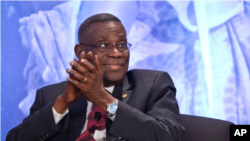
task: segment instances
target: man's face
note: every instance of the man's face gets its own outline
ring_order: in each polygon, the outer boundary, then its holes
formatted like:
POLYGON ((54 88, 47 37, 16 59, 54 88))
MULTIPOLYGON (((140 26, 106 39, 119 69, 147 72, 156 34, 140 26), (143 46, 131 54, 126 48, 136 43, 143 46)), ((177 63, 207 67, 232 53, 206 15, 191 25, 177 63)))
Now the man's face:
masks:
MULTIPOLYGON (((97 48, 89 46, 84 46, 84 48, 85 52, 92 51, 94 55, 97 55, 99 59, 103 72, 104 86, 109 86, 117 84, 124 78, 128 69, 129 61, 129 51, 122 52, 118 51, 115 45, 114 45, 111 50, 104 52, 100 52, 97 48)), ((113 21, 111 22, 98 22, 91 24, 86 34, 87 40, 83 39, 83 43, 88 44, 98 45, 102 43, 107 43, 113 45, 113 44, 117 44, 127 42, 126 33, 126 32, 123 26, 120 22, 113 21)))

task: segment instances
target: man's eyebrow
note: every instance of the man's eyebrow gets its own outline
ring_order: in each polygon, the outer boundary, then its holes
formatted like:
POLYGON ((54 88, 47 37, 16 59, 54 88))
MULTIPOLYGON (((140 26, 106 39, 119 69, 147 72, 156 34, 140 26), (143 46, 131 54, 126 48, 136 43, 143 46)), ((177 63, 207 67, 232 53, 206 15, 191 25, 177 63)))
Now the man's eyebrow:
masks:
POLYGON ((103 37, 105 36, 100 36, 96 39, 103 38, 108 38, 110 36, 103 37))
POLYGON ((120 34, 117 36, 122 37, 126 37, 126 35, 124 34, 120 34))
POLYGON ((95 40, 97 41, 103 39, 108 39, 109 37, 110 36, 103 37, 105 36, 100 36, 95 40))

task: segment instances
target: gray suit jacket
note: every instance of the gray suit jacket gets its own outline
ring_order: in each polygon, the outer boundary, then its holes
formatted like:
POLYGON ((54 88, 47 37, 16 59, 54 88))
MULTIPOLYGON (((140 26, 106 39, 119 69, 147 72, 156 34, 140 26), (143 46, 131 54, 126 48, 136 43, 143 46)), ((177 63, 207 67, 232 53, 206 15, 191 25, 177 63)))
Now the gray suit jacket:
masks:
MULTIPOLYGON (((127 74, 123 81, 115 86, 113 96, 120 100, 115 118, 113 122, 108 119, 106 123, 107 135, 107 141, 123 140, 144 141, 175 141, 179 140, 183 133, 184 129, 180 116, 177 102, 175 96, 176 90, 170 77, 166 72, 146 70, 132 70, 127 72, 127 74), (122 94, 127 94, 127 97, 122 98, 122 94)), ((84 96, 72 104, 69 108, 69 112, 56 126, 52 111, 52 106, 55 100, 64 90, 66 82, 62 82, 62 83, 51 85, 37 90, 36 99, 30 110, 30 115, 18 126, 9 131, 6 140, 9 141, 34 141, 38 140, 61 141, 74 141, 80 134, 85 122, 87 102, 84 96)))

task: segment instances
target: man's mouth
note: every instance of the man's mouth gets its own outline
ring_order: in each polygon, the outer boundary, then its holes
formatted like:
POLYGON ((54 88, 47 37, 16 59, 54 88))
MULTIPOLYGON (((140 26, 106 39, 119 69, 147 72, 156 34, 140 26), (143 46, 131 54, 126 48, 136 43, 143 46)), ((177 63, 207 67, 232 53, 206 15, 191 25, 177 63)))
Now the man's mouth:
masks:
POLYGON ((110 68, 115 70, 121 67, 120 65, 104 65, 110 68))

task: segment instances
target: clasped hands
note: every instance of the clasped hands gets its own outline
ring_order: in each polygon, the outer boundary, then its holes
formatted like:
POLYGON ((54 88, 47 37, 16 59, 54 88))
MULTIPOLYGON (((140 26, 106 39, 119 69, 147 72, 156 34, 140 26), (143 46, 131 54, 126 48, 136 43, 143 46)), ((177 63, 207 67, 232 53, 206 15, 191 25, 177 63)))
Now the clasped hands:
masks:
POLYGON ((110 103, 115 100, 105 89, 103 83, 103 72, 97 55, 93 55, 93 54, 94 53, 90 52, 85 56, 85 51, 82 51, 80 55, 79 60, 75 59, 69 64, 73 67, 71 69, 67 69, 67 74, 68 72, 69 76, 67 79, 67 84, 64 91, 56 100, 53 106, 55 110, 59 113, 64 113, 69 106, 75 101, 83 96, 97 106, 106 113, 107 105, 107 103, 110 103), (93 63, 90 62, 93 61, 93 63))

